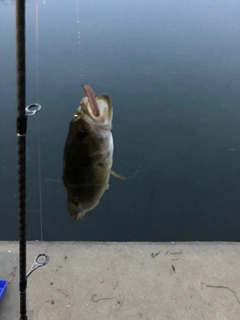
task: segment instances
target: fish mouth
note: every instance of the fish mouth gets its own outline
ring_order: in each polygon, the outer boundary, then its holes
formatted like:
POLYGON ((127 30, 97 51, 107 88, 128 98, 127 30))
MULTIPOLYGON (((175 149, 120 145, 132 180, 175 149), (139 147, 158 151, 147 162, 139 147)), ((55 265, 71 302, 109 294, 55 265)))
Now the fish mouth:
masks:
POLYGON ((83 110, 88 117, 95 123, 99 125, 109 126, 112 122, 112 116, 113 114, 111 98, 109 96, 102 94, 100 94, 96 96, 93 90, 88 84, 82 86, 84 91, 85 92, 87 96, 82 99, 80 103, 80 107, 79 110, 83 110))
POLYGON ((93 90, 88 84, 82 86, 84 91, 86 94, 88 98, 88 99, 91 109, 92 112, 95 117, 99 117, 100 115, 100 110, 96 100, 96 96, 93 90))

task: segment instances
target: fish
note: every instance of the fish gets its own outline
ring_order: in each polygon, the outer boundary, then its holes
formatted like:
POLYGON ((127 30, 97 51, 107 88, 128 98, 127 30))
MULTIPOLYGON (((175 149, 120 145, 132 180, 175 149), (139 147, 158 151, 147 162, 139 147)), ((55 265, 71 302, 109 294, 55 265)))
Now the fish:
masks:
POLYGON ((78 221, 84 218, 85 213, 93 209, 99 204, 100 200, 105 192, 109 187, 109 182, 113 160, 113 156, 114 146, 112 132, 113 107, 111 98, 107 95, 103 94, 96 95, 90 85, 82 85, 86 96, 81 99, 79 106, 70 122, 69 129, 65 144, 64 150, 63 183, 67 192, 67 205, 69 213, 74 220, 78 221))

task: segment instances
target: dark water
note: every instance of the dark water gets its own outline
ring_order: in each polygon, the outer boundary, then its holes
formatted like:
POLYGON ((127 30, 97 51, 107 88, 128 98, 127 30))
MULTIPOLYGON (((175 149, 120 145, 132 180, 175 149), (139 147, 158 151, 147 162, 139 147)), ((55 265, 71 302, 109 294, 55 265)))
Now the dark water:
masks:
MULTIPOLYGON (((28 239, 41 239, 41 219, 43 240, 142 241, 211 241, 215 240, 240 241, 240 46, 239 36, 240 24, 240 1, 183 0, 99 1, 46 1, 28 1, 26 6, 27 34, 27 104, 38 102, 43 106, 39 115, 29 118, 27 140, 27 228, 28 239), (131 180, 121 181, 111 177, 110 188, 103 197, 98 207, 88 213, 85 220, 77 223, 71 219, 67 211, 65 190, 61 182, 63 149, 69 122, 83 95, 81 87, 85 83, 89 83, 97 93, 105 92, 111 96, 114 104, 113 132, 115 147, 113 170, 128 177, 139 169, 138 173, 131 180)), ((16 240, 18 236, 16 145, 15 120, 16 111, 15 66, 15 22, 13 1, 0 1, 0 221, 0 240, 16 240)))

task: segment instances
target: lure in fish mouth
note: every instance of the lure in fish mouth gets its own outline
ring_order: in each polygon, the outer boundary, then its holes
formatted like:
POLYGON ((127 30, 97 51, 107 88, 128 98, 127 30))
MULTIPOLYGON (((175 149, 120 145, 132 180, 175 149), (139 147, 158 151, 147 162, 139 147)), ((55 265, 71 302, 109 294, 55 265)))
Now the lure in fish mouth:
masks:
POLYGON ((75 116, 79 116, 79 112, 84 112, 86 121, 93 124, 93 123, 97 123, 102 126, 110 126, 111 128, 112 120, 112 105, 111 98, 108 96, 103 94, 95 95, 95 94, 92 88, 88 85, 82 85, 83 89, 87 96, 83 98, 80 102, 80 105, 76 112, 75 116))
POLYGON ((68 211, 75 220, 79 220, 84 217, 85 212, 89 211, 96 207, 108 186, 113 158, 113 140, 111 131, 113 111, 111 99, 109 96, 103 94, 95 95, 93 89, 88 85, 83 85, 83 89, 87 96, 81 99, 79 108, 76 111, 73 118, 70 123, 69 130, 64 149, 64 159, 63 182, 67 192, 68 211))
POLYGON ((94 93, 92 88, 88 85, 83 85, 82 87, 88 98, 92 112, 95 117, 99 117, 100 115, 100 111, 96 100, 96 96, 95 93, 94 93))

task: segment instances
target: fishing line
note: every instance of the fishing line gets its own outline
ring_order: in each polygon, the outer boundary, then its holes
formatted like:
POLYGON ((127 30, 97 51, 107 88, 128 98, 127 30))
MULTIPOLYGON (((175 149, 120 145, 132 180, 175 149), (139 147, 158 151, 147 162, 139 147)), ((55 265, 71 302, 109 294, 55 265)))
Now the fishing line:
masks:
MULTIPOLYGON (((38 113, 37 118, 37 144, 38 164, 38 172, 39 192, 39 209, 40 229, 40 240, 43 241, 43 222, 42 201, 42 177, 41 162, 41 158, 40 137, 40 122, 39 118, 40 116, 38 113)), ((36 54, 36 98, 38 102, 39 100, 39 21, 38 4, 38 0, 35 0, 35 28, 36 54)))
POLYGON ((80 66, 80 71, 79 69, 80 74, 80 78, 83 77, 83 69, 81 68, 82 62, 82 53, 81 38, 80 23, 79 6, 79 0, 76 0, 76 8, 77 24, 77 35, 78 47, 78 51, 80 66))

